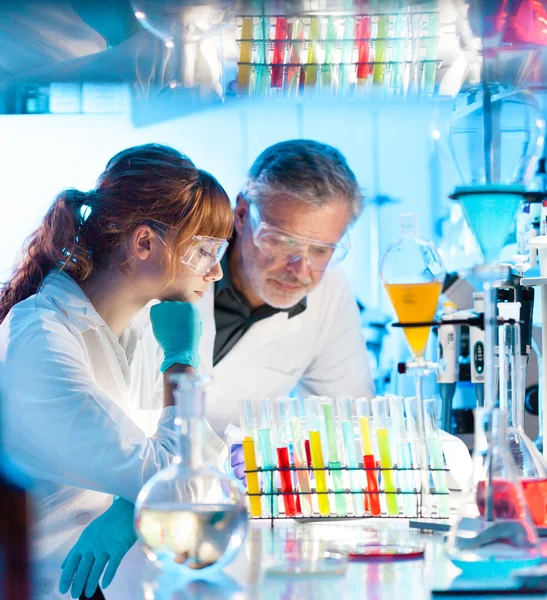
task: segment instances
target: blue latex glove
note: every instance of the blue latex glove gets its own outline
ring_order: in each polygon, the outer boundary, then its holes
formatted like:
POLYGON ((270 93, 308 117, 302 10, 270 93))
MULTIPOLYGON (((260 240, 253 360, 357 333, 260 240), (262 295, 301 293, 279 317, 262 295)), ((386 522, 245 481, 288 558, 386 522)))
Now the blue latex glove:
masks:
POLYGON ((247 480, 245 472, 244 458, 242 444, 233 444, 231 447, 231 456, 230 460, 233 471, 234 476, 241 481, 242 481, 243 485, 247 486, 247 480))
POLYGON ((165 301, 151 307, 150 314, 153 331, 156 339, 164 352, 164 359, 160 368, 162 373, 175 363, 192 366, 196 371, 200 365, 199 348, 202 330, 201 316, 199 310, 193 303, 174 301, 165 301))
POLYGON ((80 598, 85 589, 85 596, 89 598, 93 596, 98 586, 101 575, 105 571, 102 581, 102 588, 106 589, 110 585, 123 558, 137 540, 133 522, 134 516, 134 505, 123 499, 117 498, 106 512, 92 522, 85 528, 80 537, 61 565, 62 571, 59 588, 62 595, 71 589, 72 598, 80 598))

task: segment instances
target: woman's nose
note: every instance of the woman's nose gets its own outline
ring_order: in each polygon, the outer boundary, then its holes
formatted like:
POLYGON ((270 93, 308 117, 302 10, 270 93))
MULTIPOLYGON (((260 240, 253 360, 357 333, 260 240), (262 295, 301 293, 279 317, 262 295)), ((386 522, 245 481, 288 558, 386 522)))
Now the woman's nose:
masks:
POLYGON ((205 280, 209 282, 213 282, 218 281, 223 278, 223 272, 220 263, 216 263, 204 277, 205 280))

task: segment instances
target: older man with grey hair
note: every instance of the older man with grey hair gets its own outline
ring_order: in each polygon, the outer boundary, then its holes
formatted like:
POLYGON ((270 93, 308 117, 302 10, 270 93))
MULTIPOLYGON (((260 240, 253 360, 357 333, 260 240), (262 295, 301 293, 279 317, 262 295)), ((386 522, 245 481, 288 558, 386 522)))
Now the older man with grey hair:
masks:
POLYGON ((276 144, 266 149, 255 161, 237 199, 235 210, 235 237, 222 263, 224 277, 204 299, 201 306, 204 328, 200 352, 203 370, 213 374, 206 415, 217 433, 223 433, 228 423, 238 423, 240 402, 243 398, 292 394, 338 396, 369 396, 374 393, 357 305, 346 277, 338 266, 349 250, 348 228, 362 212, 362 198, 356 178, 342 154, 332 146, 309 140, 293 140, 276 144))

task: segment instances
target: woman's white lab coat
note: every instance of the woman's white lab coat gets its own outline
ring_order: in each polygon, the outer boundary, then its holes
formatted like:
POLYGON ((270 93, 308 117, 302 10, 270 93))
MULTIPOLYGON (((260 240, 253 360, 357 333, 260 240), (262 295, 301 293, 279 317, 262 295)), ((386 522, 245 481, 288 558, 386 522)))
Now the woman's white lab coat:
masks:
MULTIPOLYGON (((3 442, 8 458, 20 469, 34 479, 34 504, 33 559, 35 563, 35 597, 45 600, 56 600, 69 597, 58 592, 61 563, 86 526, 109 507, 115 494, 134 502, 143 483, 169 463, 175 452, 174 407, 162 409, 161 351, 153 336, 147 308, 136 317, 120 339, 111 332, 78 285, 66 274, 48 275, 40 292, 15 306, 0 327, 0 398, 3 410, 3 442)), ((225 460, 225 445, 211 430, 207 445, 209 461, 218 465, 225 460)), ((123 587, 118 580, 116 600, 126 600, 118 594, 123 587)), ((126 566, 119 571, 130 576, 132 570, 126 566)), ((112 597, 106 589, 105 598, 112 597)))

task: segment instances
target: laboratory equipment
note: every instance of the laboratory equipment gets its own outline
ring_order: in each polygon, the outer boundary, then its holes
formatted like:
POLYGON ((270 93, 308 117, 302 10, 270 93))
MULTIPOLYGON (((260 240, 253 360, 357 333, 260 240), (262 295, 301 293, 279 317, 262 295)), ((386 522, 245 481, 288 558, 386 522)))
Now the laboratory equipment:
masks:
POLYGON ((425 400, 424 407, 426 442, 433 481, 438 514, 442 518, 450 518, 449 492, 446 474, 446 467, 442 447, 442 442, 439 435, 436 406, 436 398, 430 398, 425 400))
POLYGON ((299 497, 300 501, 301 511, 304 517, 309 517, 312 513, 312 503, 311 490, 308 472, 306 467, 311 466, 307 461, 305 441, 309 445, 309 440, 305 440, 302 424, 302 417, 298 399, 292 398, 290 401, 290 421, 292 437, 292 444, 298 484, 300 495, 299 497))
POLYGON ((532 521, 516 469, 507 445, 507 412, 497 408, 489 409, 477 408, 475 416, 475 455, 473 461, 473 475, 472 484, 460 508, 459 514, 450 531, 447 547, 448 556, 454 564, 468 574, 480 577, 506 577, 511 570, 521 567, 532 566, 541 561, 536 530, 532 521), (487 442, 487 429, 489 429, 489 438, 487 442))
POLYGON ((321 436, 320 429, 320 407, 315 397, 310 397, 305 400, 305 406, 308 428, 308 432, 310 445, 311 461, 314 471, 316 490, 318 497, 319 511, 322 516, 330 516, 330 509, 327 480, 321 436))
POLYGON ((417 214, 401 215, 401 238, 390 246, 383 257, 380 269, 380 275, 404 333, 413 358, 403 368, 406 373, 414 375, 416 384, 416 399, 419 460, 416 464, 420 467, 422 506, 429 506, 427 495, 429 491, 429 477, 425 439, 423 407, 423 379, 426 375, 437 372, 437 365, 424 359, 431 323, 435 315, 445 276, 444 266, 434 244, 418 238, 417 214))
POLYGON ((387 421, 387 406, 386 399, 382 397, 377 397, 371 400, 373 419, 376 431, 380 462, 382 469, 381 473, 383 489, 386 496, 387 511, 390 516, 397 516, 399 512, 397 494, 397 486, 391 452, 387 421))
POLYGON ((439 328, 438 333, 438 353, 439 363, 441 368, 437 380, 439 384, 439 389, 442 400, 442 410, 441 414, 442 422, 441 428, 449 433, 451 432, 452 409, 452 403, 456 390, 456 386, 459 376, 460 327, 450 324, 451 316, 456 312, 457 308, 452 302, 447 302, 443 304, 442 323, 439 328))
POLYGON ((361 434, 363 462, 366 473, 367 489, 368 493, 365 499, 365 503, 369 505, 370 513, 374 516, 379 516, 381 513, 380 501, 378 492, 379 488, 375 457, 373 451, 371 439, 371 412, 368 398, 357 398, 355 401, 356 412, 359 420, 359 425, 361 434))
POLYGON ((273 421, 271 400, 268 398, 261 398, 259 404, 258 427, 258 437, 260 449, 261 465, 264 472, 263 478, 266 497, 272 499, 268 501, 268 511, 271 516, 277 516, 279 510, 275 478, 275 467, 276 463, 273 456, 272 446, 273 442, 271 434, 271 430, 273 421))
POLYGON ((417 517, 417 493, 414 485, 412 448, 405 418, 404 400, 401 396, 389 395, 386 397, 389 404, 389 410, 391 421, 391 430, 396 450, 396 460, 398 471, 397 471, 399 487, 402 493, 403 513, 406 517, 417 517))
POLYGON ((241 424, 241 428, 243 436, 242 446, 243 450, 245 467, 247 474, 247 484, 251 516, 258 517, 262 514, 260 492, 260 485, 258 469, 258 463, 256 455, 256 444, 254 436, 256 429, 255 403, 251 399, 246 399, 242 401, 241 424))
POLYGON ((364 514, 364 496, 362 492, 361 474, 358 470, 359 466, 357 447, 357 441, 354 428, 353 417, 353 398, 349 397, 341 397, 336 400, 337 411, 342 430, 345 454, 345 462, 348 468, 352 494, 353 513, 356 517, 364 514))
POLYGON ((241 550, 247 534, 248 519, 244 496, 237 482, 213 468, 205 466, 202 453, 207 425, 204 415, 205 405, 204 379, 188 374, 181 374, 170 377, 177 406, 178 452, 176 460, 149 480, 144 486, 138 496, 135 509, 135 528, 142 542, 146 557, 164 570, 190 576, 205 577, 229 564, 241 550))
POLYGON ((523 381, 521 373, 521 351, 520 328, 518 323, 513 325, 505 323, 499 329, 499 355, 500 407, 508 411, 507 444, 516 468, 516 472, 522 483, 525 496, 531 516, 536 525, 543 526, 547 525, 547 467, 542 456, 524 430, 524 394, 523 381))
POLYGON ((338 427, 334 420, 333 403, 331 398, 321 397, 319 402, 323 412, 328 446, 328 461, 333 487, 336 512, 337 516, 346 516, 347 510, 345 492, 345 487, 343 478, 341 458, 341 446, 342 437, 338 427))
POLYGON ((280 473, 281 487, 286 516, 291 517, 296 516, 296 510, 295 497, 293 493, 292 475, 290 470, 291 464, 289 449, 290 444, 290 400, 286 397, 276 397, 273 402, 273 430, 274 444, 276 449, 277 455, 278 468, 280 473))

